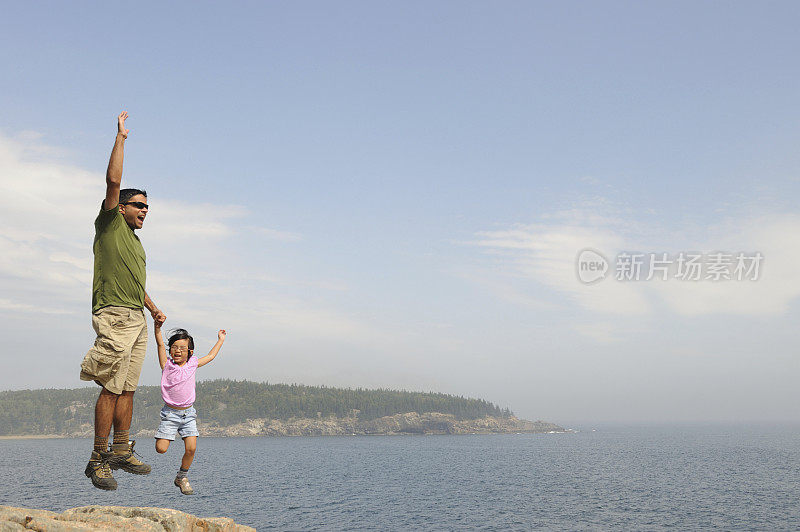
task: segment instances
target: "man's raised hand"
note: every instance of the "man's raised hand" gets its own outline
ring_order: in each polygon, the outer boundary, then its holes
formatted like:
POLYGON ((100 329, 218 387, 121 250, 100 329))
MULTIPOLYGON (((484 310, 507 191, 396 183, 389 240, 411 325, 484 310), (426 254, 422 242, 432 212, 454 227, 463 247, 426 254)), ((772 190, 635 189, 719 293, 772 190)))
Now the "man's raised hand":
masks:
POLYGON ((125 121, 128 117, 128 112, 124 111, 119 114, 118 119, 118 134, 121 134, 126 140, 128 135, 129 130, 125 128, 125 121))

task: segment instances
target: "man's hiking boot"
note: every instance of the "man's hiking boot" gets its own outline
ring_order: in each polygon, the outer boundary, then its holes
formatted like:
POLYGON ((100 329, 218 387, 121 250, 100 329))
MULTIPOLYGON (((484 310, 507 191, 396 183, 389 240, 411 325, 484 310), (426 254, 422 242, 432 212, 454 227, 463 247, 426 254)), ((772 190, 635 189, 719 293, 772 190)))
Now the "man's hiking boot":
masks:
POLYGON ((187 477, 181 477, 174 480, 175 485, 180 488, 182 494, 188 495, 193 493, 193 489, 191 486, 187 477))
POLYGON ((112 474, 109 464, 109 460, 113 454, 109 452, 103 452, 93 451, 90 460, 87 465, 85 471, 85 475, 92 480, 94 487, 105 490, 117 490, 117 483, 112 474))
POLYGON ((138 459, 134 454, 133 446, 134 448, 135 441, 129 441, 126 443, 115 443, 111 445, 111 451, 112 455, 109 461, 110 468, 114 470, 121 469, 126 472, 141 475, 148 475, 151 471, 151 467, 138 459))

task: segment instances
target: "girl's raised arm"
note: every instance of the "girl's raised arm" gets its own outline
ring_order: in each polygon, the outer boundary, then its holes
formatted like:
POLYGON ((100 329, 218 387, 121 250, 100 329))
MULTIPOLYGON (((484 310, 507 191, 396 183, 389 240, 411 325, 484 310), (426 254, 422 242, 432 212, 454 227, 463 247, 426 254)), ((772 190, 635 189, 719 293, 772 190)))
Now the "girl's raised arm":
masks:
POLYGON ((165 346, 161 330, 161 324, 156 320, 154 324, 155 336, 157 347, 159 362, 162 372, 167 362, 167 355, 165 346))
POLYGON ((198 368, 208 363, 216 357, 221 348, 226 336, 226 331, 221 329, 218 333, 218 340, 209 353, 209 354, 203 357, 198 360, 198 368))

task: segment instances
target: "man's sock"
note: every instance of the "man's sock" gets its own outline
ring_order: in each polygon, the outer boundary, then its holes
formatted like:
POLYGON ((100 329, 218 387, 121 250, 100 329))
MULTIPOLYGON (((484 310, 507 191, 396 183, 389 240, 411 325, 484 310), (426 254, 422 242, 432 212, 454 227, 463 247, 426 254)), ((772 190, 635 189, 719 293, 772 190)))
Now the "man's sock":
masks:
POLYGON ((94 443, 94 451, 101 452, 108 452, 108 437, 103 437, 95 436, 94 443))
POLYGON ((125 430, 117 430, 115 427, 113 437, 113 443, 118 444, 124 443, 127 444, 129 440, 129 429, 125 430))
POLYGON ((180 467, 176 476, 176 479, 179 479, 187 477, 188 469, 183 469, 181 466, 181 469, 180 467))

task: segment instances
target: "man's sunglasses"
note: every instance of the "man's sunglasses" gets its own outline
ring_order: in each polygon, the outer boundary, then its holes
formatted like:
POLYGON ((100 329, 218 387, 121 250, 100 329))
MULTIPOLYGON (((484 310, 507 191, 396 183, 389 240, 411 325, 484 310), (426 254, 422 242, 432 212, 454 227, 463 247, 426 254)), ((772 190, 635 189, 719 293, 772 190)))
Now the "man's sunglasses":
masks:
POLYGON ((122 202, 122 205, 131 205, 141 210, 142 209, 149 209, 149 208, 148 204, 141 202, 136 201, 134 202, 122 202))

